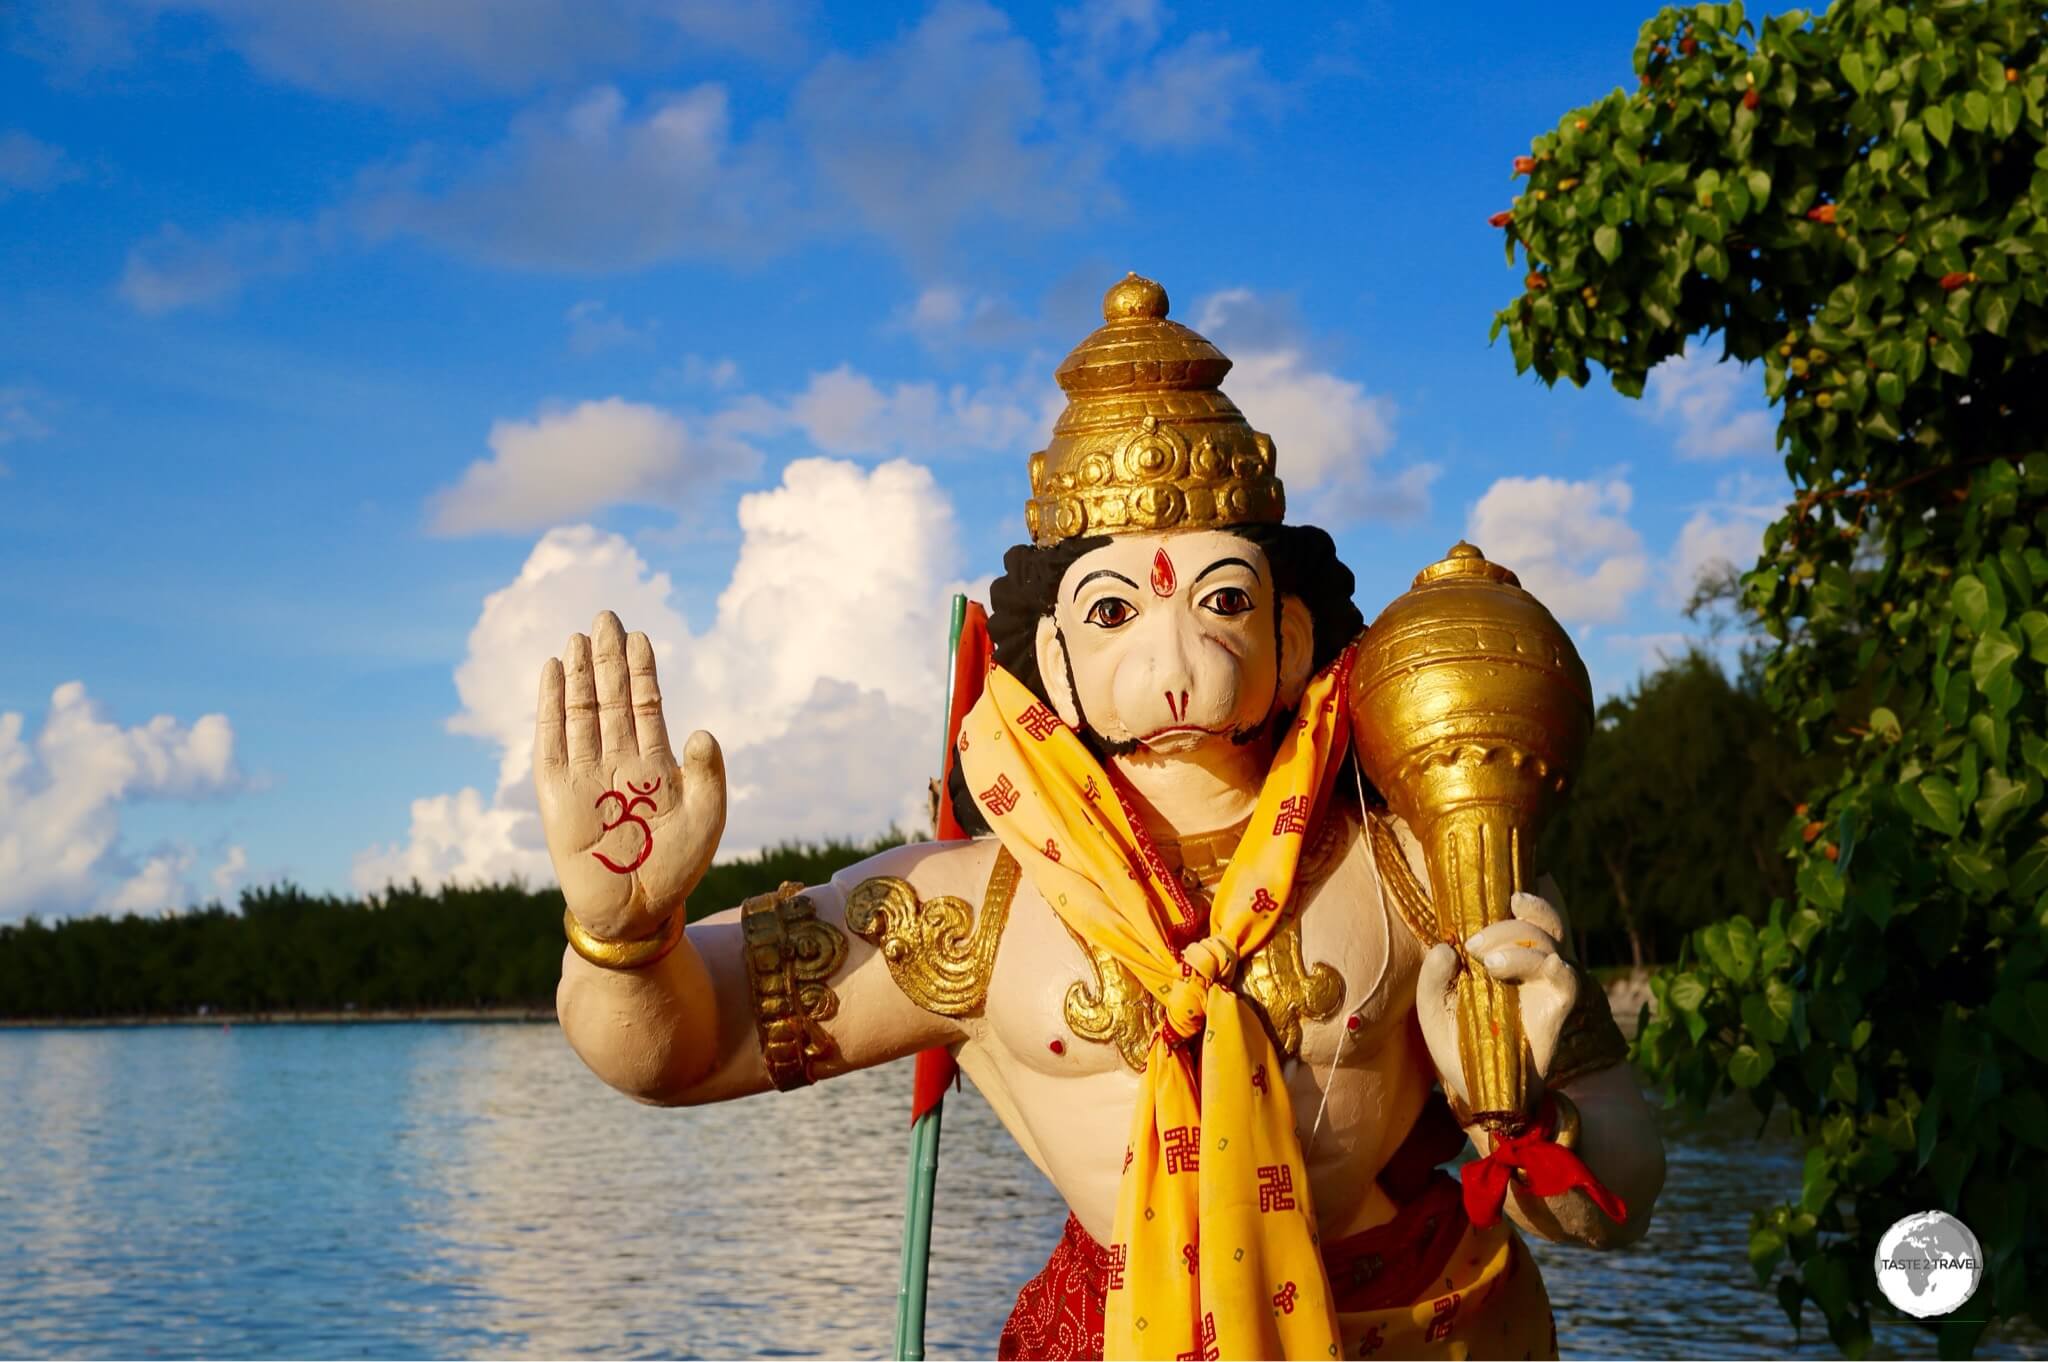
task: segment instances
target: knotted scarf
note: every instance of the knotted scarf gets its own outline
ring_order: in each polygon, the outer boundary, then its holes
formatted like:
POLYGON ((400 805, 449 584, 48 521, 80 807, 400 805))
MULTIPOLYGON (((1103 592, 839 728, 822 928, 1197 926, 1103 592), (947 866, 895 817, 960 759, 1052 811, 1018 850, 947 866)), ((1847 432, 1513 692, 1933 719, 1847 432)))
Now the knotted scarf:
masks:
POLYGON ((1218 887, 1206 923, 1150 840, 1120 783, 1052 711, 1007 670, 994 668, 957 741, 962 769, 989 824, 1067 926, 1123 964, 1161 1004, 1165 1023, 1151 1045, 1125 1153, 1109 1254, 1104 1355, 1133 1358, 1322 1358, 1339 1356, 1339 1329, 1320 1253, 1305 1164, 1278 1054, 1263 1024, 1233 988, 1236 966, 1274 934, 1288 908, 1305 839, 1320 817, 1350 737, 1343 701, 1349 650, 1311 682, 1279 746, 1243 838, 1218 887))

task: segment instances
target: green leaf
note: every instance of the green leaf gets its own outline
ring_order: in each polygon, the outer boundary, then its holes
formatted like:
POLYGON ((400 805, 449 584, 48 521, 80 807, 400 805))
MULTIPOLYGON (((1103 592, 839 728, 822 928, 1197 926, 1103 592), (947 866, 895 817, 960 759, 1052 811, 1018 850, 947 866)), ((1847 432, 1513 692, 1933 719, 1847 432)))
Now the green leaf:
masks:
POLYGON ((1959 836, 1961 828, 1961 801, 1954 785, 1941 775, 1929 775, 1912 784, 1902 783, 1895 787, 1901 806, 1918 822, 1949 837, 1959 836))
POLYGON ((1901 723, 1893 710, 1884 706, 1878 706, 1871 711, 1868 725, 1871 732, 1887 743, 1895 744, 1901 741, 1903 734, 1901 723))
POLYGON ((1950 591, 1950 603, 1960 621, 1974 633, 1982 632, 1989 614, 1989 597, 1984 582, 1974 575, 1966 573, 1956 576, 1950 591))
POLYGON ((1707 997, 1707 989, 1697 975, 1688 972, 1680 975, 1671 983, 1669 995, 1673 1006, 1683 1013, 1696 1013, 1707 997))
POLYGON ((1619 231, 1613 226, 1603 224, 1594 231, 1594 244, 1597 251, 1607 262, 1612 263, 1619 258, 1622 249, 1619 231))
POLYGON ((1954 117, 1944 105, 1935 104, 1927 108, 1923 115, 1923 121, 1928 132, 1944 147, 1948 146, 1954 125, 1954 117))
POLYGON ((1774 1062, 1773 1052, 1767 1042, 1740 1045, 1728 1059, 1728 1070, 1730 1078, 1738 1087, 1746 1089, 1754 1088, 1766 1078, 1774 1062))
POLYGON ((1859 95, 1864 93, 1869 87, 1869 77, 1861 56, 1854 52, 1847 52, 1841 57, 1838 64, 1844 76, 1859 95))
POLYGON ((1971 656, 1971 673, 1974 684, 1981 691, 1989 691, 2000 677, 2010 672, 2013 664, 2020 655, 2020 647, 2003 630, 1993 629, 1984 633, 1973 648, 1971 656))
POLYGON ((2013 816, 2023 811, 2031 802, 2036 790, 2030 783, 2012 781, 1995 767, 1985 773, 1982 783, 1983 792, 1973 806, 1985 839, 1995 838, 2003 825, 2013 816))
POLYGON ((1747 187, 1757 207, 1762 207, 1768 199, 1772 188, 1772 178, 1765 170, 1753 168, 1747 172, 1745 179, 1747 187))
POLYGON ((1982 896, 1995 895, 2007 887, 2008 879, 2004 870, 1983 852, 1967 848, 1950 848, 1948 859, 1953 878, 1964 887, 1982 896))
POLYGON ((1981 132, 1987 127, 1991 116, 1991 103, 1988 97, 1979 91, 1971 91, 1962 96, 1960 104, 1956 109, 1956 121, 1968 131, 1981 132))
POLYGON ((2009 874, 2014 894, 2022 901, 2034 901, 2048 888, 2048 837, 2036 842, 2011 863, 2009 874))

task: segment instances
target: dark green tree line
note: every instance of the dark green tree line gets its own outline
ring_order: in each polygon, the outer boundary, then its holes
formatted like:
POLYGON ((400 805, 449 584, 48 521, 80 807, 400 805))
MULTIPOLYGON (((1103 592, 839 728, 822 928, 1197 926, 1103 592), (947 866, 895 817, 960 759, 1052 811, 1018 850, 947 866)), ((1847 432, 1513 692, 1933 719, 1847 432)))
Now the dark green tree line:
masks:
MULTIPOLYGON (((217 1012, 266 1012, 550 1006, 560 970, 563 902, 560 892, 505 885, 425 891, 416 885, 363 899, 311 894, 289 885, 244 892, 238 913, 216 907, 164 917, 84 918, 0 927, 0 1019, 89 1019, 217 1012)), ((712 867, 688 903, 692 917, 706 916, 788 880, 819 884, 840 869, 901 841, 892 834, 865 845, 847 842, 785 846, 712 867)))

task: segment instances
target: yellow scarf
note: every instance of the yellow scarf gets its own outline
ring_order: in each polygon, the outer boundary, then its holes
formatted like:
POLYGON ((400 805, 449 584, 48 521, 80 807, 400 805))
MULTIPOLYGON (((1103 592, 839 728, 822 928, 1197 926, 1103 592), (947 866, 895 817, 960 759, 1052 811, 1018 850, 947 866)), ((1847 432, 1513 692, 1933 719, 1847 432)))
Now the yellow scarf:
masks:
POLYGON ((1008 671, 994 668, 958 739, 962 768, 989 823, 1061 918, 1095 947, 1111 952, 1162 1002, 1166 1023, 1151 1045, 1126 1152, 1113 1229, 1104 1352, 1111 1358, 1322 1358, 1339 1356, 1338 1326, 1320 1254, 1305 1164, 1277 1051, 1253 1010, 1230 986, 1239 962, 1272 936, 1288 907, 1304 840, 1327 796, 1350 736, 1343 703, 1349 651, 1310 683, 1265 781, 1247 830, 1215 894, 1206 930, 1113 779, 1073 731, 1008 671), (1187 1040, 1201 1034, 1199 1079, 1187 1040))

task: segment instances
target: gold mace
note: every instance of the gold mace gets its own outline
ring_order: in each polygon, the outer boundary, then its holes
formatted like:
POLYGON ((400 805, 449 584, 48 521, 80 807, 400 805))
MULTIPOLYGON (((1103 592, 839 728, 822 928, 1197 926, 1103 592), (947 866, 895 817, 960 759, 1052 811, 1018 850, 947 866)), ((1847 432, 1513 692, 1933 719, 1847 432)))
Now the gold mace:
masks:
POLYGON ((1409 591, 1388 605, 1362 638, 1351 677, 1349 701, 1358 757, 1366 774, 1424 847, 1439 931, 1462 959, 1456 986, 1459 1050, 1475 1118, 1489 1129, 1513 1133, 1527 1126, 1530 1103, 1527 1054, 1515 991, 1466 959, 1464 943, 1476 931, 1511 917, 1510 896, 1531 883, 1530 848, 1544 821, 1564 797, 1582 754, 1593 718, 1589 676, 1567 633, 1512 572, 1461 540, 1442 560, 1421 570, 1409 591))

